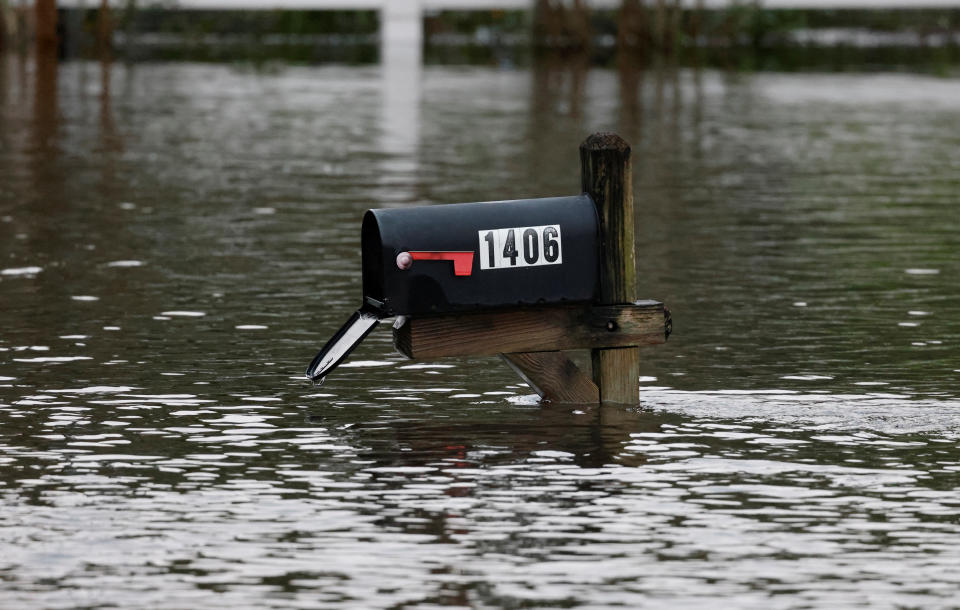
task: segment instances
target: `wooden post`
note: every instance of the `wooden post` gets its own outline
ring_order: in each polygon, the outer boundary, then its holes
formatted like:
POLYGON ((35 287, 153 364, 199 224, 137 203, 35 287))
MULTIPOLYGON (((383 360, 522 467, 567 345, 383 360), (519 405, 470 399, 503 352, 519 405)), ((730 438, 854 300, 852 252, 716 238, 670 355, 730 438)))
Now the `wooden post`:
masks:
POLYGON ((569 40, 567 44, 575 49, 582 51, 589 51, 592 44, 592 28, 589 10, 584 4, 583 0, 573 0, 573 4, 567 12, 565 28, 567 36, 569 40))
MULTIPOLYGON (((7 23, 8 9, 6 0, 0 0, 0 54, 3 53, 7 45, 7 41, 8 27, 7 23)), ((2 61, 1 57, 0 61, 2 61)))
POLYGON ((35 7, 35 43, 38 56, 45 56, 56 57, 59 42, 57 31, 57 24, 58 18, 56 0, 36 0, 35 7))
POLYGON ((542 48, 548 48, 557 44, 559 39, 562 35, 562 24, 560 21, 559 9, 552 4, 549 0, 536 0, 533 12, 533 35, 535 47, 542 48))
POLYGON ((102 62, 110 59, 112 48, 112 39, 113 27, 110 7, 107 0, 101 0, 98 12, 96 25, 97 29, 96 42, 97 53, 102 62))
POLYGON ((617 42, 618 52, 622 58, 628 51, 635 51, 639 49, 646 52, 649 46, 650 40, 649 26, 647 12, 647 7, 638 0, 623 0, 618 14, 617 25, 617 42))
POLYGON ((654 33, 655 46, 658 51, 662 52, 665 44, 665 37, 667 15, 666 0, 657 0, 656 7, 654 33))
MULTIPOLYGON (((600 304, 607 305, 630 303, 639 299, 636 267, 632 183, 631 148, 622 138, 612 133, 598 133, 587 138, 580 147, 582 190, 591 196, 598 209, 601 238, 600 304)), ((599 389, 601 402, 636 405, 639 399, 638 388, 640 353, 636 347, 592 349, 593 379, 599 389)))

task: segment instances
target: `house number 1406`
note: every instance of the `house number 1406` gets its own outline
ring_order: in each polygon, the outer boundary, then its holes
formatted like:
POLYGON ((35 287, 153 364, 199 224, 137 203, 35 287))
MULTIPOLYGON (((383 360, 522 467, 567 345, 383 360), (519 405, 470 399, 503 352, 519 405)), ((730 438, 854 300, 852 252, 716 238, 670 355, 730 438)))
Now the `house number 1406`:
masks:
POLYGON ((545 225, 543 226, 507 228, 478 231, 481 270, 528 267, 563 263, 560 225, 545 225))

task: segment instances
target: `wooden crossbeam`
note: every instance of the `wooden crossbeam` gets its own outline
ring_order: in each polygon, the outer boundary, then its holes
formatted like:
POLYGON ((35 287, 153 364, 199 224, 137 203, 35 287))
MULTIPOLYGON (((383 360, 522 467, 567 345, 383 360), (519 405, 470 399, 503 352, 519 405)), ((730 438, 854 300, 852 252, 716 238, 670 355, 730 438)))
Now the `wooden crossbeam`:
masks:
POLYGON ((655 301, 639 301, 631 304, 594 306, 584 305, 558 306, 410 318, 404 320, 394 328, 394 342, 397 350, 410 358, 423 359, 456 356, 475 356, 583 349, 626 347, 660 344, 665 343, 665 317, 663 304, 655 301))

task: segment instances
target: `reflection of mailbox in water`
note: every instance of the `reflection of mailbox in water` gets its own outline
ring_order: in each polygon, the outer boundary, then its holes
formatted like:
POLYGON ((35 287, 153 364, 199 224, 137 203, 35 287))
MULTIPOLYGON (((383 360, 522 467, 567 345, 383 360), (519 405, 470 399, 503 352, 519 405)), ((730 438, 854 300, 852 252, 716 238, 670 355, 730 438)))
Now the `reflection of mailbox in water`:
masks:
POLYGON ((594 203, 587 195, 571 197, 446 205, 399 209, 370 210, 365 214, 362 227, 363 289, 366 302, 378 307, 382 316, 436 313, 532 304, 589 301, 595 297, 598 283, 599 243, 597 212, 594 203))

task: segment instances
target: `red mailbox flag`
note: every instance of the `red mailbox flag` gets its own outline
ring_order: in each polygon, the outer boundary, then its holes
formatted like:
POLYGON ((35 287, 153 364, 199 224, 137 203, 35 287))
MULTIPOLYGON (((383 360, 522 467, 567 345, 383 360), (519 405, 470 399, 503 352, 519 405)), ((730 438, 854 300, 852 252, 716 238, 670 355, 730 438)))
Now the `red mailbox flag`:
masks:
POLYGON ((470 276, 472 273, 474 251, 411 251, 409 253, 413 260, 436 260, 443 261, 448 260, 454 262, 454 272, 455 276, 470 276))

